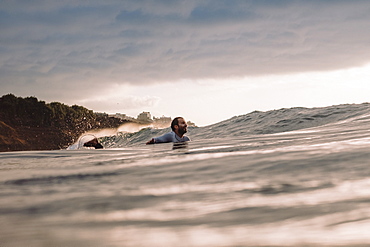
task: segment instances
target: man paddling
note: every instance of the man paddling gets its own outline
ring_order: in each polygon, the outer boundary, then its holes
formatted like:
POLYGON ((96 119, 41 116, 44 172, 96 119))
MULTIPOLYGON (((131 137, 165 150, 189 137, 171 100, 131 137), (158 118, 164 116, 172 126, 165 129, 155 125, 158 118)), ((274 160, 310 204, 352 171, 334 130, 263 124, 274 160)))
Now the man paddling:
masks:
POLYGON ((145 144, 165 143, 172 142, 176 143, 181 142, 191 141, 188 137, 184 135, 187 131, 187 124, 184 118, 180 117, 177 117, 171 121, 171 127, 172 131, 161 136, 153 138, 145 144))

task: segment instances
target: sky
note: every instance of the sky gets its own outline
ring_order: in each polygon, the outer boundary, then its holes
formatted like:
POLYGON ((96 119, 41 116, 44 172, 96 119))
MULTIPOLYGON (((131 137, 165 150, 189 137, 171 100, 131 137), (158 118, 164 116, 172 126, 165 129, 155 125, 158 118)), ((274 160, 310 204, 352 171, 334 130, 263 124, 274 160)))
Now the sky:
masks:
POLYGON ((70 105, 77 104, 98 112, 122 113, 135 117, 143 111, 149 111, 154 116, 184 117, 201 127, 257 110, 263 111, 293 107, 317 107, 351 103, 370 102, 370 1, 366 0, 198 0, 108 0, 60 1, 40 0, 0 0, 0 96, 10 93, 21 97, 34 96, 46 102, 60 102, 70 105))

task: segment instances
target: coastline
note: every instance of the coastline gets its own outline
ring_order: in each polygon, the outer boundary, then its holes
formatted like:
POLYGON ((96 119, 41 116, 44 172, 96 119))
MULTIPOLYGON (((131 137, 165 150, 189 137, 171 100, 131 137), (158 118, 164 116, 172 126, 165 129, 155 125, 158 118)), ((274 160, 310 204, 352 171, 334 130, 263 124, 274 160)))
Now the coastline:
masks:
POLYGON ((33 97, 22 98, 9 94, 0 97, 0 152, 17 151, 48 150, 57 150, 66 148, 77 140, 82 133, 91 130, 96 130, 110 128, 117 128, 126 123, 133 123, 133 121, 98 115, 91 110, 76 105, 70 106, 57 102, 48 104, 33 97))

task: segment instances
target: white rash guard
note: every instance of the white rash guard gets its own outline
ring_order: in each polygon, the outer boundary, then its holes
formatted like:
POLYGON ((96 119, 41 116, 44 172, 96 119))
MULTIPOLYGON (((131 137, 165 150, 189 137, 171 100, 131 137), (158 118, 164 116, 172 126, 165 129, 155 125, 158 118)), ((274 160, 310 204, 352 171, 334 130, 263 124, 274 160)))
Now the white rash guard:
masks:
POLYGON ((153 138, 156 144, 157 143, 165 143, 172 142, 176 143, 179 142, 183 142, 190 141, 190 138, 186 136, 183 136, 181 139, 180 137, 176 135, 176 133, 172 131, 172 132, 167 133, 161 136, 153 138))

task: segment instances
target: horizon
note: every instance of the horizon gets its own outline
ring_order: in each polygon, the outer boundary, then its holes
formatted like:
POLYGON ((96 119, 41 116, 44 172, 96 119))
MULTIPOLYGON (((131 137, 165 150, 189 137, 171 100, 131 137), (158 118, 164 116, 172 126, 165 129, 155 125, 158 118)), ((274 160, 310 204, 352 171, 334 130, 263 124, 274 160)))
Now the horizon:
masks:
POLYGON ((150 112, 156 116, 183 117, 202 127, 254 111, 267 111, 276 109, 296 107, 323 107, 342 104, 360 104, 370 101, 370 84, 366 81, 370 76, 370 31, 368 27, 370 23, 370 2, 359 0, 329 1, 228 1, 224 0, 206 1, 121 1, 72 1, 50 2, 39 0, 31 2, 22 0, 15 2, 1 2, 0 65, 0 95, 13 94, 22 97, 33 96, 49 102, 57 101, 70 105, 81 105, 96 112, 121 113, 131 116, 144 111, 150 112))

